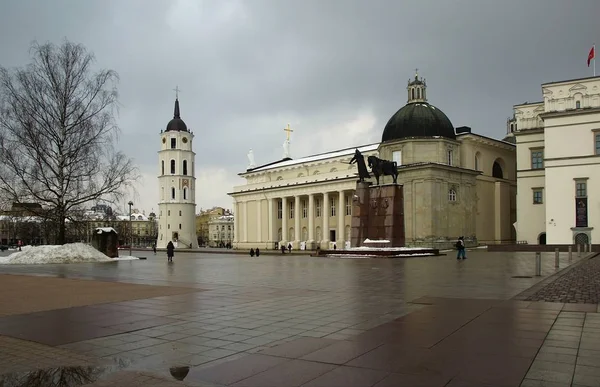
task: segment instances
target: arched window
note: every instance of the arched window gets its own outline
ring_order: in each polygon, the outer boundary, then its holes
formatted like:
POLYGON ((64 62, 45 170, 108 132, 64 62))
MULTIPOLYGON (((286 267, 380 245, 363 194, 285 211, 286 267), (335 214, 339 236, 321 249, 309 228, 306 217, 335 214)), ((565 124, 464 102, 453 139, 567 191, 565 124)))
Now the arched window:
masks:
POLYGON ((411 89, 412 99, 415 99, 415 90, 414 89, 415 88, 411 89))
POLYGON ((187 200, 187 188, 184 188, 183 191, 183 199, 186 200, 187 200))
POLYGON ((576 101, 576 109, 580 109, 581 107, 581 103, 580 101, 576 101))
POLYGON ((503 171, 501 165, 497 162, 499 161, 494 161, 492 173, 492 175, 494 178, 498 178, 503 179, 503 171))
POLYGON ((171 189, 171 199, 175 199, 175 189, 173 186, 171 189))
POLYGON ((457 194, 456 190, 452 188, 448 192, 448 200, 451 202, 456 202, 457 198, 457 194))
POLYGON ((171 160, 170 163, 170 172, 171 174, 175 174, 175 164, 176 166, 175 160, 171 160))
POLYGON ((187 175, 187 160, 183 160, 183 175, 187 175))
POLYGON ((164 160, 161 160, 161 174, 164 175, 165 173, 165 165, 164 160))

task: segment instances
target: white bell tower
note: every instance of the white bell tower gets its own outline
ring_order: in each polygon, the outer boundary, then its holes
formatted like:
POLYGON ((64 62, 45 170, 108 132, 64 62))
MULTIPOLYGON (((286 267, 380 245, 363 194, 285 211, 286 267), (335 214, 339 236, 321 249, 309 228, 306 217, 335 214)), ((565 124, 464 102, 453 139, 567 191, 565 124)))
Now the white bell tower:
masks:
POLYGON ((157 248, 166 248, 169 241, 173 242, 176 248, 198 248, 196 232, 195 211, 196 213, 195 194, 196 183, 195 174, 195 153, 192 148, 194 136, 180 117, 178 95, 175 101, 174 116, 167 126, 165 131, 161 131, 160 135, 161 147, 159 153, 159 203, 157 248))

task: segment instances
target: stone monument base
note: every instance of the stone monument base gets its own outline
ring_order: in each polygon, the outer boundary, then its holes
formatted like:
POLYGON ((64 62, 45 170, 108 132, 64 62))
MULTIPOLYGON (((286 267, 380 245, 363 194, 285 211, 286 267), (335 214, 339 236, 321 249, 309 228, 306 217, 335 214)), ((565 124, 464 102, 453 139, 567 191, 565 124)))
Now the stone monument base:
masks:
POLYGON ((366 239, 373 241, 386 241, 390 247, 405 247, 404 213, 403 198, 403 186, 396 184, 392 184, 377 186, 372 186, 370 182, 359 182, 357 184, 356 192, 353 199, 353 211, 351 227, 351 241, 352 247, 359 247, 363 246, 366 239))

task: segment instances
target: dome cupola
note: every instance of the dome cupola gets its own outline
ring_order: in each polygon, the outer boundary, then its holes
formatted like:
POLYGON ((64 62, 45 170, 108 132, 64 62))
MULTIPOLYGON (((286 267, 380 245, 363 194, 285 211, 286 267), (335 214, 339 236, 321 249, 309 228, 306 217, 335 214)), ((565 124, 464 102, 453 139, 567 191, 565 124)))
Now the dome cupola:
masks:
POLYGON ((384 129, 381 142, 385 142, 410 138, 431 138, 442 137, 452 139, 456 139, 456 135, 454 127, 448 117, 439 109, 427 102, 426 85, 425 79, 419 77, 417 72, 413 80, 409 80, 407 88, 408 96, 407 104, 396 112, 389 120, 384 129))
POLYGON ((187 126, 180 116, 180 109, 179 104, 178 97, 176 97, 174 111, 174 115, 172 120, 167 124, 166 131, 188 131, 187 126))

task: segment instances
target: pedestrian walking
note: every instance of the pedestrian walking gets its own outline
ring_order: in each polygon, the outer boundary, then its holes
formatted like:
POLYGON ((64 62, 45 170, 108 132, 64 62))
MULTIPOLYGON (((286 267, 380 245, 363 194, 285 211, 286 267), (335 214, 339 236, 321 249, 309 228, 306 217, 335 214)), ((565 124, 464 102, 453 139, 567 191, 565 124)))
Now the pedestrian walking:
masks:
POLYGON ((466 259, 467 259, 466 254, 464 239, 464 236, 460 236, 457 241, 456 243, 457 253, 457 260, 466 259))
POLYGON ((167 250, 168 262, 173 262, 174 252, 174 245, 171 240, 169 242, 167 245, 167 250))

